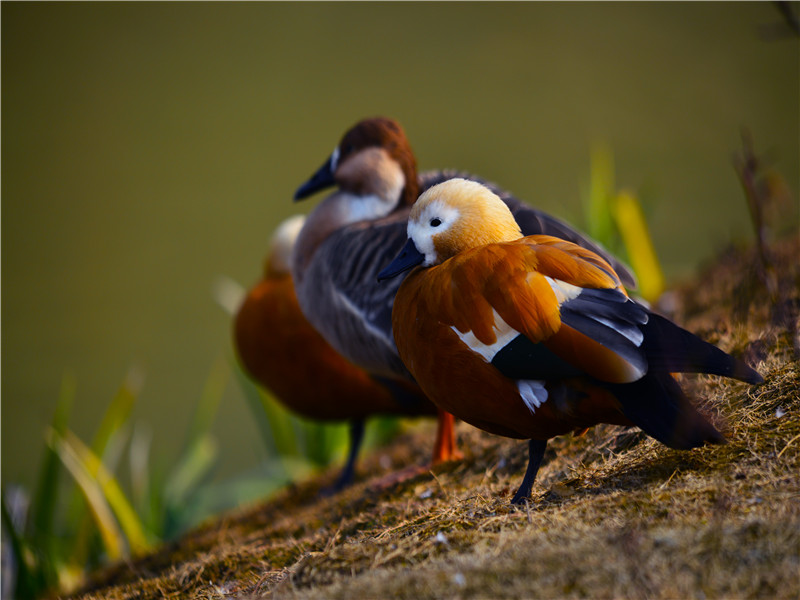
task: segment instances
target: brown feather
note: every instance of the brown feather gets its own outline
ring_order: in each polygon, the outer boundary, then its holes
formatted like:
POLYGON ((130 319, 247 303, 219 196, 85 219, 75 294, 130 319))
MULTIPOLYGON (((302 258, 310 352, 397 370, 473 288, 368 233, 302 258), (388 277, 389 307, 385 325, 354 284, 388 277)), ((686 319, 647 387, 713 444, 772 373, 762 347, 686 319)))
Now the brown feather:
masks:
POLYGON ((402 405, 394 400, 389 390, 334 351, 305 318, 299 308, 291 277, 287 274, 272 273, 251 289, 236 315, 234 326, 234 339, 237 352, 245 369, 253 378, 270 391, 288 408, 306 417, 321 420, 337 420, 358 418, 379 414, 436 414, 436 409, 412 383, 397 382, 411 394, 418 395, 421 404, 413 408, 402 405))

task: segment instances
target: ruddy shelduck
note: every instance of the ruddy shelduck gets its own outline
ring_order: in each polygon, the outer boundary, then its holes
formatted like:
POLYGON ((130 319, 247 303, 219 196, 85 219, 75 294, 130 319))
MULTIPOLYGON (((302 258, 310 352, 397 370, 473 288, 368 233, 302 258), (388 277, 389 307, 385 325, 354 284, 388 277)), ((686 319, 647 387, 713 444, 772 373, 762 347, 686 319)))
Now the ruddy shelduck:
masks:
MULTIPOLYGON (((414 380, 398 354, 391 328, 392 303, 402 277, 380 286, 376 282, 376 275, 404 245, 409 211, 420 191, 457 175, 456 171, 435 171, 418 175, 415 157, 405 133, 396 121, 385 117, 362 120, 346 132, 328 159, 295 193, 296 201, 333 185, 338 188, 311 212, 300 234, 292 266, 300 306, 311 323, 340 354, 371 374, 391 379, 414 380)), ((614 264, 626 282, 632 285, 635 281, 627 269, 593 242, 566 224, 527 205, 490 184, 486 184, 500 196, 525 234, 551 234, 567 239, 602 254, 614 264)), ((454 444, 438 440, 433 462, 450 459, 454 444)), ((439 433, 453 439, 452 416, 441 414, 439 433)), ((471 179, 479 180, 471 175, 458 174, 471 179)))
POLYGON ((670 448, 687 449, 725 439, 692 405, 671 373, 697 372, 721 375, 756 384, 763 380, 755 370, 628 297, 615 270, 598 254, 556 237, 537 235, 524 237, 507 206, 483 184, 455 178, 426 190, 412 208, 407 227, 408 241, 399 256, 379 275, 382 280, 412 269, 396 294, 393 312, 393 330, 399 354, 427 396, 442 409, 485 431, 514 438, 529 439, 529 462, 523 482, 511 501, 517 505, 529 497, 548 439, 600 423, 635 425, 670 448))
POLYGON ((237 311, 234 322, 234 344, 242 366, 248 375, 266 389, 288 409, 306 418, 322 421, 348 421, 350 425, 350 446, 346 464, 333 488, 340 489, 352 481, 356 458, 363 439, 365 418, 378 415, 435 415, 438 411, 413 382, 401 381, 381 381, 345 359, 329 345, 303 315, 298 304, 289 266, 293 245, 305 219, 301 215, 284 221, 276 230, 272 237, 261 280, 251 288, 237 311))

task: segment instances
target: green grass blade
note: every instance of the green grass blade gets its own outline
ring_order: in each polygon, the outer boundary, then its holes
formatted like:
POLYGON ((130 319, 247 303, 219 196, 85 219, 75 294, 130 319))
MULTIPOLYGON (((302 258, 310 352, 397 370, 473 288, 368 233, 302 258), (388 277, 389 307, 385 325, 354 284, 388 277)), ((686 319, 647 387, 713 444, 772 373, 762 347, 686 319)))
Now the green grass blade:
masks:
POLYGON ((196 525, 215 514, 234 506, 240 506, 251 503, 269 496, 291 481, 287 473, 285 462, 289 463, 293 475, 310 476, 314 468, 304 460, 290 459, 267 461, 254 470, 239 474, 231 479, 202 486, 182 508, 179 514, 175 515, 174 527, 179 531, 184 531, 196 525))
POLYGON ((300 452, 296 433, 292 423, 292 417, 288 410, 254 384, 241 369, 236 367, 237 378, 246 401, 255 419, 262 437, 268 456, 298 456, 300 452))
MULTIPOLYGON (((32 517, 30 535, 33 547, 42 554, 42 572, 48 586, 55 585, 57 578, 54 559, 57 554, 54 532, 54 523, 60 474, 60 463, 58 455, 47 445, 35 494, 31 505, 32 517)), ((51 429, 61 436, 66 429, 70 412, 76 393, 76 381, 70 373, 64 373, 51 429)))
POLYGON ((368 420, 363 445, 364 449, 378 447, 385 445, 399 433, 401 429, 401 420, 396 417, 379 417, 368 420))
POLYGON ((309 461, 321 467, 327 466, 342 456, 346 449, 348 436, 348 427, 346 423, 329 424, 300 419, 301 426, 304 455, 309 461))
POLYGON ((346 424, 327 424, 296 417, 268 394, 253 383, 237 364, 235 371, 245 399, 254 416, 269 456, 282 460, 285 465, 287 475, 296 475, 295 463, 285 460, 290 457, 301 458, 306 462, 319 466, 326 466, 344 454, 348 441, 348 429, 346 424))
POLYGON ((216 442, 209 433, 214 422, 215 417, 230 375, 230 367, 221 356, 214 364, 207 380, 199 403, 192 418, 183 452, 166 482, 161 489, 164 514, 160 528, 166 537, 176 531, 174 513, 203 480, 212 468, 217 458, 218 450, 216 442))
POLYGON ((198 440, 182 454, 180 461, 172 471, 163 488, 162 504, 162 519, 160 525, 162 539, 171 539, 182 532, 186 521, 182 516, 186 505, 204 478, 208 475, 216 460, 218 451, 216 442, 209 434, 198 440))
POLYGON ((153 435, 152 428, 142 423, 138 423, 134 426, 129 449, 129 462, 131 477, 131 486, 133 503, 142 519, 152 527, 153 522, 150 499, 150 494, 154 483, 153 476, 149 463, 153 435))
POLYGON ((108 407, 95 435, 91 448, 94 454, 99 457, 103 456, 109 444, 127 422, 143 384, 143 374, 138 368, 131 368, 108 407))
POLYGON ((93 478, 75 451, 55 429, 50 429, 47 442, 70 473, 84 495, 98 528, 106 553, 111 560, 118 560, 126 554, 121 533, 110 508, 97 481, 93 478))
POLYGON ((614 217, 632 267, 638 279, 638 291, 645 300, 653 303, 663 292, 665 287, 663 271, 657 257, 648 226, 638 198, 630 192, 622 191, 616 197, 612 205, 614 217))
POLYGON ((590 168, 590 187, 588 203, 585 207, 585 211, 587 219, 587 227, 589 235, 608 249, 613 251, 614 241, 614 228, 610 208, 610 201, 615 188, 614 175, 614 159, 613 154, 607 146, 598 143, 592 150, 590 168))
POLYGON ((143 525, 115 478, 105 467, 97 456, 76 436, 68 430, 63 439, 63 443, 78 460, 86 473, 96 481, 107 503, 112 510, 123 530, 132 554, 138 555, 148 550, 149 546, 143 525))
POLYGON ((268 456, 274 456, 278 454, 270 423, 265 407, 263 406, 262 393, 248 377, 244 372, 240 365, 236 363, 233 368, 237 382, 247 405, 250 410, 265 447, 268 456))
MULTIPOLYGON (((94 455, 101 458, 113 473, 114 468, 111 464, 111 454, 118 456, 125 442, 122 438, 124 429, 143 384, 144 375, 140 369, 134 367, 129 370, 125 378, 107 407, 102 420, 95 435, 91 448, 94 455)), ((70 502, 69 515, 70 522, 79 523, 70 555, 70 560, 73 564, 82 565, 87 563, 92 540, 92 521, 87 512, 87 508, 80 490, 76 490, 70 502)), ((92 469, 92 465, 102 463, 98 462, 87 463, 91 477, 97 477, 98 473, 92 469)))
POLYGON ((141 500, 143 508, 139 511, 147 525, 149 531, 160 540, 165 540, 167 516, 167 499, 166 490, 171 470, 175 466, 159 461, 151 461, 148 467, 148 476, 141 500))
POLYGON ((215 362, 205 384, 200 401, 195 411, 187 436, 185 448, 190 449, 194 446, 210 432, 228 380, 230 375, 228 364, 221 356, 215 362))
POLYGON ((184 501, 208 473, 215 462, 218 452, 218 447, 216 442, 210 435, 206 435, 195 442, 182 456, 165 487, 165 497, 171 505, 179 505, 184 501))

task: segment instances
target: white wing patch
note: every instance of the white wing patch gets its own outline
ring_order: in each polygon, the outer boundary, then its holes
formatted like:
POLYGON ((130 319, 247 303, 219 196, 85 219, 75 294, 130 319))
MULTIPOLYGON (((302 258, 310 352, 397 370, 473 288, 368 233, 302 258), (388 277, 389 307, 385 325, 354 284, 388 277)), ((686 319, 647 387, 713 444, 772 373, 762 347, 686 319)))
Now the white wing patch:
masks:
POLYGON ((495 343, 487 345, 478 340, 471 330, 462 334, 455 326, 450 327, 456 333, 463 343, 467 345, 470 349, 482 356, 486 362, 491 362, 495 355, 520 334, 504 321, 493 308, 493 315, 494 321, 493 326, 497 339, 495 343))
POLYGON ((563 304, 565 302, 578 296, 581 292, 582 288, 557 279, 546 276, 544 276, 555 294, 559 305, 563 304))
POLYGON ((535 414, 535 409, 542 405, 548 399, 548 393, 544 386, 544 382, 536 380, 518 380, 517 385, 521 398, 532 414, 535 414))

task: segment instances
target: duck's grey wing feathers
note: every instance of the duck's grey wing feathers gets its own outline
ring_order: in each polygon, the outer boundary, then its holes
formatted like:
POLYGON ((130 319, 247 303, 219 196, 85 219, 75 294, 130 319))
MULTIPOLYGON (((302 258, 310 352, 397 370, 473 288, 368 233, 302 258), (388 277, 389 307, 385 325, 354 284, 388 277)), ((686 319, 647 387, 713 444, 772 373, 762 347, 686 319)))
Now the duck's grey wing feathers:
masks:
POLYGON ((407 212, 394 214, 382 220, 351 225, 335 232, 326 239, 317 251, 330 259, 314 261, 306 277, 308 284, 303 291, 301 302, 315 302, 315 309, 308 312, 312 323, 338 352, 372 374, 413 379, 399 357, 392 334, 391 319, 393 299, 405 275, 378 283, 377 275, 399 252, 406 241, 407 212), (334 257, 347 257, 347 262, 337 263, 334 257), (318 269, 324 269, 326 273, 317 273, 318 269))

